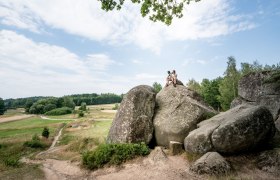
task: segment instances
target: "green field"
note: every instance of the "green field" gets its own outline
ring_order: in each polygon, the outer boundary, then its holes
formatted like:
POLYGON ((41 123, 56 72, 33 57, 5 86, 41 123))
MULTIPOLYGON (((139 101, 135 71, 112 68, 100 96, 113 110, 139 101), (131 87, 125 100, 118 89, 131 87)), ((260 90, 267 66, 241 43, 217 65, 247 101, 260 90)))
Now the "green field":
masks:
MULTIPOLYGON (((0 179, 19 179, 26 176, 31 178, 40 179, 44 178, 42 173, 38 166, 19 163, 18 161, 21 157, 30 156, 44 150, 45 149, 35 149, 23 146, 25 141, 30 141, 35 133, 40 136, 44 127, 48 127, 50 132, 50 136, 48 140, 41 139, 47 144, 50 145, 53 138, 58 132, 63 123, 67 123, 60 138, 59 142, 56 146, 62 150, 55 152, 58 154, 49 154, 47 158, 51 158, 73 160, 74 156, 78 161, 80 160, 81 152, 94 148, 99 144, 105 142, 111 124, 116 112, 111 109, 115 106, 115 104, 103 105, 87 106, 88 111, 86 112, 84 117, 78 118, 77 114, 71 114, 59 116, 46 116, 47 118, 54 119, 63 119, 61 120, 55 120, 43 119, 39 116, 32 117, 25 119, 10 122, 0 123, 0 179), (12 162, 9 166, 6 162, 12 162), (16 163, 13 164, 14 160, 16 163), (68 119, 70 120, 63 120, 68 119)), ((24 114, 23 109, 18 109, 14 110, 8 110, 2 117, 11 117, 24 114)), ((77 110, 80 107, 76 107, 77 110)))
POLYGON ((37 117, 33 117, 27 119, 9 122, 3 123, 1 123, 0 128, 0 143, 6 142, 9 141, 16 141, 14 140, 20 141, 29 139, 35 134, 36 134, 40 135, 44 127, 48 127, 50 129, 50 133, 51 137, 54 136, 54 133, 57 128, 60 124, 70 122, 68 121, 62 120, 64 121, 52 120, 42 120, 41 118, 37 117))

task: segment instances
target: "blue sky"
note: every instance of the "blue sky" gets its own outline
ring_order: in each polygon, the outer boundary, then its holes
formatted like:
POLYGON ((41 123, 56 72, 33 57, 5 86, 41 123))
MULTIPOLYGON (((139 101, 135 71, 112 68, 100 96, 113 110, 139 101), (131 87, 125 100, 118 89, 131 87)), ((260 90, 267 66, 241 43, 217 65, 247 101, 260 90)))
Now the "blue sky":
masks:
POLYGON ((185 83, 192 78, 200 81, 204 78, 212 79, 222 75, 226 67, 227 57, 234 56, 239 67, 240 62, 252 62, 257 60, 262 64, 275 64, 280 62, 280 1, 276 0, 261 1, 243 0, 203 0, 198 3, 193 3, 185 8, 183 19, 174 19, 172 26, 167 26, 161 23, 155 23, 141 17, 138 6, 127 2, 122 10, 107 13, 101 10, 99 2, 95 0, 84 0, 80 1, 70 0, 32 0, 28 1, 20 0, 0 0, 0 98, 13 98, 35 96, 60 96, 81 93, 125 93, 134 86, 142 84, 152 85, 155 81, 164 85, 167 70, 177 69, 178 78, 185 83))

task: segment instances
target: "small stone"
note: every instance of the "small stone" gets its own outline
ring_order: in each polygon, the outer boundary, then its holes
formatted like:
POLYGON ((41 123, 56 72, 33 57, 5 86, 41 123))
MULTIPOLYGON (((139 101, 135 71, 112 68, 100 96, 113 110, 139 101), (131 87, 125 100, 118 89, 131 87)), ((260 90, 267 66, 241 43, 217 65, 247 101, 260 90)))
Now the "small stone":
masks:
POLYGON ((183 150, 183 144, 179 142, 174 141, 170 141, 169 146, 170 153, 171 155, 175 155, 180 154, 183 150))

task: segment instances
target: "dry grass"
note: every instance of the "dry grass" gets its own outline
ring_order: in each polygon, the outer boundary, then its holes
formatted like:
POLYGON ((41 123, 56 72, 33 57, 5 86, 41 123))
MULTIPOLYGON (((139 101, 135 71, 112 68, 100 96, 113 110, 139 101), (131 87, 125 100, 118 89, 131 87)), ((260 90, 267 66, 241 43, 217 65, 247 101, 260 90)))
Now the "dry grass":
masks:
MULTIPOLYGON (((110 127, 113 119, 115 115, 116 111, 112 112, 112 111, 109 112, 105 110, 112 110, 115 104, 110 104, 108 105, 101 105, 87 106, 89 109, 89 113, 85 113, 85 117, 76 119, 78 120, 69 122, 65 128, 64 127, 63 133, 56 148, 56 150, 43 157, 45 158, 51 158, 59 160, 81 161, 81 154, 85 151, 94 149, 98 145, 105 142, 110 127)), ((62 118, 66 118, 68 116, 59 116, 62 118)))

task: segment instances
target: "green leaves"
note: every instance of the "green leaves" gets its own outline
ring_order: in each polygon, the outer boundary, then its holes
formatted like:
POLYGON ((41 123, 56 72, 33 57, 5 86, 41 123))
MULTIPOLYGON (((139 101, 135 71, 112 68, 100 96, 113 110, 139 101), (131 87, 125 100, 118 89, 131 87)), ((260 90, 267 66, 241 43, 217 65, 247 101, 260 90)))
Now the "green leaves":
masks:
MULTIPOLYGON (((201 0, 131 0, 131 2, 137 4, 141 4, 141 6, 140 11, 142 16, 145 17, 149 14, 149 19, 155 22, 160 21, 166 24, 166 25, 170 25, 172 23, 173 17, 182 18, 183 16, 183 9, 185 4, 189 5, 191 1, 199 2, 201 0)), ((111 11, 115 9, 120 10, 123 5, 125 0, 117 0, 119 1, 111 0, 100 0, 101 4, 101 8, 106 11, 111 11)))

